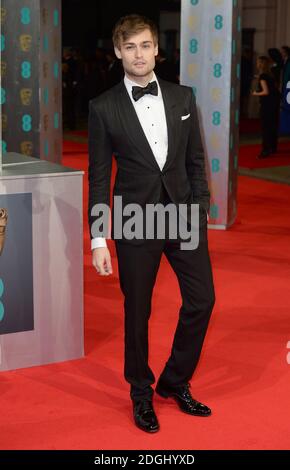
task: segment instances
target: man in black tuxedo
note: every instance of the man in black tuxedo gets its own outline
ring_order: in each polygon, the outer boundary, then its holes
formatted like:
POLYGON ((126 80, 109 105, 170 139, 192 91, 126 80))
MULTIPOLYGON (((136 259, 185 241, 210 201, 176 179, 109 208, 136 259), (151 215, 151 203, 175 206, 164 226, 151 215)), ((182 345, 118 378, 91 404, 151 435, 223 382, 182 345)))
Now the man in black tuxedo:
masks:
POLYGON ((182 250, 180 237, 168 237, 168 219, 166 219, 166 232, 163 238, 117 237, 113 226, 112 237, 115 241, 118 263, 120 284, 125 300, 125 379, 129 382, 135 423, 138 427, 147 432, 159 431, 159 424, 153 406, 153 390, 151 386, 156 380, 148 364, 148 322, 151 311, 151 297, 163 251, 178 278, 182 299, 182 304, 170 356, 158 381, 155 391, 164 398, 173 397, 182 411, 192 415, 208 416, 212 413, 209 408, 193 398, 189 389, 189 383, 198 362, 214 302, 214 289, 207 240, 207 213, 209 209, 209 192, 206 178, 204 156, 195 101, 191 88, 167 82, 156 77, 153 71, 158 50, 158 36, 156 26, 147 18, 137 15, 129 15, 120 19, 114 28, 113 39, 116 56, 122 61, 126 77, 120 83, 90 102, 89 129, 89 216, 93 264, 100 275, 112 275, 111 259, 104 235, 96 236, 94 228, 97 213, 91 210, 99 204, 110 205, 110 186, 112 155, 115 155, 118 169, 113 192, 114 196, 122 196, 122 204, 138 203, 143 209, 149 204, 174 204, 176 208, 181 204, 199 204, 199 243, 196 249, 182 250))

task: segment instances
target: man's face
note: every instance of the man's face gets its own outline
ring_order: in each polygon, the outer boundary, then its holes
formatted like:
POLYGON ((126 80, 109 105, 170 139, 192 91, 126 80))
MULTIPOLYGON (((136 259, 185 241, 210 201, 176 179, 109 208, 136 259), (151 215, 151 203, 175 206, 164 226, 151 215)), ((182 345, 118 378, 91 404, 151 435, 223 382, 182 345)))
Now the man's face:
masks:
POLYGON ((120 49, 115 47, 115 53, 118 58, 122 60, 124 69, 127 75, 134 77, 144 77, 151 74, 155 66, 155 57, 158 53, 158 45, 154 45, 153 37, 150 30, 147 29, 142 32, 132 36, 128 39, 120 44, 120 49))

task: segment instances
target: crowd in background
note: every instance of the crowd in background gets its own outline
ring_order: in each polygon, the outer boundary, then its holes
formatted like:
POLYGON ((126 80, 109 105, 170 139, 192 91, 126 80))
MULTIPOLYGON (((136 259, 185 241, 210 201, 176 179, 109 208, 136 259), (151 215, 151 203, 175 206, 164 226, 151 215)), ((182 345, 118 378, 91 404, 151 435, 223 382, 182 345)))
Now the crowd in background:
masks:
POLYGON ((259 158, 264 158, 277 152, 278 138, 279 135, 290 135, 290 121, 289 104, 287 100, 288 89, 290 84, 290 48, 287 46, 282 46, 280 50, 276 48, 270 48, 267 55, 258 56, 255 64, 251 53, 251 49, 246 47, 242 50, 241 65, 241 117, 256 117, 252 110, 252 105, 255 105, 255 97, 259 97, 259 115, 261 120, 262 148, 259 158))
MULTIPOLYGON (((74 131, 81 117, 86 118, 88 111, 88 104, 90 100, 116 84, 123 78, 124 73, 121 61, 117 59, 113 50, 107 50, 98 47, 92 57, 85 59, 76 48, 65 47, 63 51, 62 66, 63 88, 63 117, 64 127, 74 131)), ((179 81, 179 50, 174 51, 174 56, 172 60, 168 60, 164 51, 161 48, 156 59, 155 73, 161 78, 178 83, 179 81)))
MULTIPOLYGON (((247 47, 243 48, 241 59, 241 79, 240 106, 241 118, 261 116, 262 149, 259 158, 263 158, 277 152, 278 135, 290 135, 290 121, 289 106, 286 102, 286 94, 287 85, 290 81, 290 49, 287 45, 280 48, 270 48, 267 55, 260 56, 254 59, 251 49, 247 47)), ((117 59, 113 50, 107 50, 97 47, 92 56, 85 59, 77 49, 65 47, 63 51, 62 67, 63 85, 63 117, 64 127, 74 131, 82 119, 86 122, 88 111, 88 104, 90 100, 121 81, 124 75, 121 61, 117 59)), ((159 48, 155 70, 157 76, 179 84, 180 52, 178 48, 170 61, 166 56, 166 52, 159 48)))

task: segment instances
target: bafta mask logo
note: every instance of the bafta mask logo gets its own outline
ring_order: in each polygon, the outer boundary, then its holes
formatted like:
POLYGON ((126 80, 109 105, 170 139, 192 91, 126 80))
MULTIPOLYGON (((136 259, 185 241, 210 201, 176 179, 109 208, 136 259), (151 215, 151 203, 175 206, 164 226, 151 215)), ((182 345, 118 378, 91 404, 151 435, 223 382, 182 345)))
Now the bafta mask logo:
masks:
POLYGON ((27 34, 24 34, 19 37, 20 49, 20 50, 24 52, 28 52, 31 50, 32 42, 32 36, 27 34))
POLYGON ((42 19, 43 25, 46 25, 47 24, 48 12, 47 8, 43 8, 42 11, 42 19))
POLYGON ((49 117, 46 113, 43 117, 44 132, 45 131, 47 131, 49 126, 49 117))
POLYGON ((6 77, 7 68, 7 64, 6 62, 2 62, 1 60, 1 77, 2 79, 5 75, 6 77))
POLYGON ((212 40, 212 51, 214 55, 218 55, 222 52, 224 45, 224 41, 222 39, 216 38, 212 40))
POLYGON ((199 65, 196 63, 190 63, 192 64, 188 64, 188 74, 191 79, 195 79, 198 74, 199 70, 199 65))
POLYGON ((20 96, 22 105, 27 106, 31 105, 32 97, 32 89, 28 88, 22 88, 20 91, 20 96))
POLYGON ((193 31, 193 32, 197 30, 199 19, 199 17, 195 15, 190 15, 188 18, 188 25, 191 31, 193 31))
POLYGON ((33 143, 29 141, 24 141, 20 143, 21 154, 28 156, 32 156, 33 154, 33 143))
POLYGON ((212 147, 215 151, 217 151, 219 150, 221 146, 221 142, 218 134, 216 133, 212 133, 210 137, 210 143, 212 147))
POLYGON ((223 91, 219 88, 212 88, 211 91, 211 97, 214 102, 217 103, 221 100, 222 92, 223 91))
POLYGON ((46 78, 48 77, 48 64, 49 63, 45 62, 43 64, 43 77, 46 78))
POLYGON ((4 247, 5 239, 5 234, 8 217, 8 214, 6 209, 4 208, 0 208, 0 254, 1 256, 4 247))
POLYGON ((1 8, 0 10, 1 14, 1 24, 3 24, 5 22, 7 14, 7 10, 5 8, 1 8))
POLYGON ((54 99, 54 104, 58 104, 59 102, 59 90, 58 88, 54 88, 54 93, 53 91, 54 99))
POLYGON ((7 130, 7 116, 6 114, 2 114, 1 118, 2 126, 2 130, 5 131, 7 130))

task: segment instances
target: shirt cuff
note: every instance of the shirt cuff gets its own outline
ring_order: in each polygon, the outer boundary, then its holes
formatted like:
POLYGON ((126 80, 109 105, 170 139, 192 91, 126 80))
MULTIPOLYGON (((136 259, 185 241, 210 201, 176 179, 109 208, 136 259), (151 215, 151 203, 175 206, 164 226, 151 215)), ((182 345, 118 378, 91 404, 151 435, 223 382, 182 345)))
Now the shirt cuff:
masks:
POLYGON ((91 240, 91 250, 93 250, 97 248, 106 247, 107 247, 106 239, 102 237, 96 237, 91 240))

